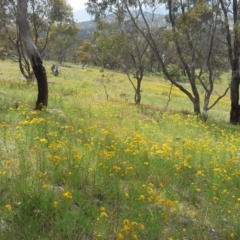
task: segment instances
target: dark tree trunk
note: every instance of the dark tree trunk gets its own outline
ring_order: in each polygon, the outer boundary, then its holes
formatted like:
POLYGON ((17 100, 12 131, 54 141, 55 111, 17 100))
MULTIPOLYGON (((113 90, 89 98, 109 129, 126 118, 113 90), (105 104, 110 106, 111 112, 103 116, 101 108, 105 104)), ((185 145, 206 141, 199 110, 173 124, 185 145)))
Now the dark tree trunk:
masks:
POLYGON ((138 79, 137 77, 137 86, 135 92, 135 102, 136 104, 140 104, 141 100, 141 80, 143 79, 138 79))
POLYGON ((240 42, 239 37, 240 37, 238 24, 239 20, 239 17, 238 0, 233 0, 232 4, 233 10, 231 14, 233 18, 233 30, 231 30, 230 25, 230 21, 228 15, 229 11, 226 7, 223 0, 220 0, 221 7, 225 18, 226 39, 228 44, 228 53, 232 72, 230 90, 231 103, 230 118, 230 123, 235 124, 239 123, 239 110, 238 112, 239 106, 239 85, 240 79, 239 70, 239 62, 240 46, 240 42))
POLYGON ((233 12, 234 28, 233 32, 234 32, 233 54, 232 65, 232 76, 230 88, 231 92, 231 105, 230 118, 230 122, 233 124, 237 124, 239 119, 238 115, 239 115, 238 109, 239 101, 239 82, 240 78, 239 71, 239 58, 240 44, 239 37, 238 20, 239 22, 238 15, 238 5, 237 0, 233 0, 233 12))
POLYGON ((20 35, 26 51, 31 63, 35 76, 37 80, 38 90, 38 97, 36 103, 36 109, 40 110, 44 107, 47 107, 48 101, 48 85, 46 73, 44 66, 43 66, 40 54, 32 38, 30 28, 27 19, 27 6, 28 0, 18 0, 17 9, 17 22, 19 30, 20 35))
MULTIPOLYGON (((230 88, 231 92, 231 104, 230 119, 230 123, 235 124, 237 124, 239 121, 239 87, 239 72, 235 72, 235 74, 233 70, 230 88)), ((237 71, 239 71, 238 69, 237 71)))
MULTIPOLYGON (((135 102, 136 104, 140 104, 141 100, 141 83, 143 78, 144 70, 143 66, 141 64, 138 68, 137 72, 136 70, 136 75, 135 77, 137 81, 137 87, 135 89, 135 102)), ((141 60, 140 61, 141 63, 141 60)))
POLYGON ((41 59, 40 58, 36 60, 39 62, 33 65, 33 70, 35 75, 37 79, 38 89, 38 97, 36 103, 36 109, 40 110, 44 107, 47 107, 48 101, 48 85, 45 68, 43 67, 41 59))
POLYGON ((195 98, 193 103, 194 107, 194 113, 197 114, 201 114, 200 104, 200 100, 195 98))

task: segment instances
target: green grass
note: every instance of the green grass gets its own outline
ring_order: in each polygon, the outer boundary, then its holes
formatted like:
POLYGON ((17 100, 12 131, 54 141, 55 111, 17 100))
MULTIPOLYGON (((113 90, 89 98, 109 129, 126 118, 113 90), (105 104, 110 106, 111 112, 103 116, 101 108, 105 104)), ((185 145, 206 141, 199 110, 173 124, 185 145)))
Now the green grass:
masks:
MULTIPOLYGON (((49 107, 43 111, 33 111, 37 93, 36 85, 19 81, 20 74, 17 66, 9 62, 2 62, 0 68, 0 142, 0 239, 81 239, 85 240, 94 239, 140 239, 161 240, 192 239, 196 240, 211 239, 239 239, 240 235, 239 219, 240 215, 240 188, 239 184, 240 170, 240 135, 238 126, 231 126, 227 123, 228 119, 229 103, 228 97, 224 98, 210 114, 210 120, 205 124, 196 116, 185 113, 193 110, 188 99, 176 89, 173 90, 169 108, 165 112, 165 107, 168 100, 169 83, 155 76, 149 75, 143 80, 142 105, 137 106, 133 104, 134 92, 125 75, 108 71, 103 73, 112 81, 106 85, 110 101, 106 101, 103 85, 95 79, 103 78, 99 68, 91 68, 86 71, 76 68, 59 67, 60 77, 55 77, 50 74, 51 63, 45 63, 49 81, 49 107), (124 97, 119 96, 124 93, 124 97)), ((224 80, 216 86, 216 91, 222 91, 224 87, 224 80)))

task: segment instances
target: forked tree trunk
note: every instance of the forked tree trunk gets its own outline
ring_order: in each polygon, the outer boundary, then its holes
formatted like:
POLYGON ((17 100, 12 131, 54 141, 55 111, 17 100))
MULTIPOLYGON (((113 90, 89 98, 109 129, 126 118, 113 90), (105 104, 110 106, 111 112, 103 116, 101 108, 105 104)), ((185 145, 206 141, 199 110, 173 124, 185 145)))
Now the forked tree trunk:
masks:
MULTIPOLYGON (((144 70, 143 66, 141 64, 138 68, 137 72, 136 70, 136 75, 135 77, 137 81, 137 87, 135 89, 135 102, 136 104, 140 104, 141 100, 141 83, 143 78, 144 70)), ((140 61, 141 63, 141 58, 140 61)))
POLYGON ((38 95, 36 103, 36 109, 40 110, 44 107, 47 107, 48 101, 48 85, 46 73, 40 54, 32 38, 30 28, 27 19, 27 8, 28 0, 18 0, 17 9, 17 22, 19 30, 20 35, 26 51, 31 63, 35 76, 37 80, 38 90, 38 95))

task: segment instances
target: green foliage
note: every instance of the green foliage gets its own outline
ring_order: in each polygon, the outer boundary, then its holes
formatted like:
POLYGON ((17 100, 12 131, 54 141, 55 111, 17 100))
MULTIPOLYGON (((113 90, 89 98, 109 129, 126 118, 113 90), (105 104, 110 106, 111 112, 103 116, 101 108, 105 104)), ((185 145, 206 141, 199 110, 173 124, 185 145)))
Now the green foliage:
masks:
POLYGON ((188 80, 186 76, 184 76, 183 72, 184 71, 177 66, 178 65, 172 64, 168 64, 167 66, 167 70, 169 73, 176 81, 181 82, 188 82, 188 80))
POLYGON ((81 61, 83 68, 86 64, 90 63, 92 58, 90 54, 93 48, 93 46, 92 46, 90 41, 85 40, 82 44, 78 49, 78 53, 77 53, 80 59, 80 63, 81 61))
POLYGON ((174 64, 169 64, 167 67, 168 72, 172 75, 170 76, 172 76, 176 79, 178 79, 176 80, 180 79, 181 74, 180 70, 178 66, 174 64))
MULTIPOLYGON (((30 26, 33 39, 41 54, 49 58, 51 53, 54 60, 56 52, 55 45, 56 43, 61 50, 62 54, 61 58, 66 58, 66 53, 70 48, 74 48, 76 44, 76 36, 79 30, 79 29, 75 24, 73 17, 72 9, 68 3, 64 0, 30 0, 28 3, 28 21, 30 26)), ((0 47, 5 56, 15 61, 19 61, 22 73, 25 78, 30 78, 32 73, 30 68, 29 70, 30 63, 24 50, 23 43, 21 42, 16 24, 16 7, 17 1, 1 1, 2 6, 1 9, 0 29, 1 43, 0 47)))
MULTIPOLYGON (((160 69, 160 64, 166 79, 183 91, 190 100, 196 113, 201 114, 201 110, 200 102, 204 102, 204 115, 211 107, 208 102, 212 96, 214 85, 218 72, 225 69, 227 58, 225 53, 231 51, 232 47, 228 51, 222 40, 222 33, 220 30, 222 14, 215 2, 203 1, 194 1, 190 4, 186 4, 182 1, 169 1, 167 5, 168 12, 164 26, 156 20, 158 16, 155 10, 164 2, 154 1, 133 1, 129 2, 105 1, 104 3, 92 1, 88 1, 88 11, 99 19, 99 16, 106 14, 108 11, 113 12, 114 23, 110 23, 106 20, 100 20, 99 31, 96 35, 96 39, 103 54, 103 59, 111 60, 112 65, 116 61, 126 71, 130 72, 134 69, 153 69, 158 62, 157 68, 160 69), (203 71, 206 77, 202 82, 198 75, 198 71, 203 71), (146 53, 139 54, 142 58, 135 58, 135 54, 139 52, 147 47, 146 53), (199 95, 203 95, 198 89, 205 91, 204 99, 199 101, 199 95), (190 90, 182 83, 188 82, 192 88, 190 90), (200 88, 195 84, 199 82, 202 86, 200 88), (147 14, 143 9, 148 8, 147 14), (121 45, 116 43, 121 41, 121 45)), ((138 70, 133 73, 135 77, 138 70)), ((133 86, 133 82, 129 79, 133 86)))

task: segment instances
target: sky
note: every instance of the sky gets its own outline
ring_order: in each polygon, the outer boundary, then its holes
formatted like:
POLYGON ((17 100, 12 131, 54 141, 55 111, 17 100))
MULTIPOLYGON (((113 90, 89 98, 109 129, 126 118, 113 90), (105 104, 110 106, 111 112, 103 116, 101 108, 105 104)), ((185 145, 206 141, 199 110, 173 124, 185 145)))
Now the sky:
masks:
MULTIPOLYGON (((89 0, 67 0, 67 1, 71 6, 73 9, 74 18, 79 22, 86 21, 88 21, 92 19, 90 15, 86 12, 86 8, 85 3, 89 0)), ((161 13, 166 14, 166 11, 164 6, 161 8, 158 9, 161 10, 161 13)))
POLYGON ((70 4, 74 11, 82 9, 85 9, 86 8, 84 4, 88 1, 86 0, 67 0, 69 4, 70 4))
POLYGON ((91 16, 89 15, 85 9, 86 9, 85 2, 86 4, 87 0, 67 0, 67 1, 73 9, 73 11, 74 19, 78 22, 88 21, 91 20, 91 16))

